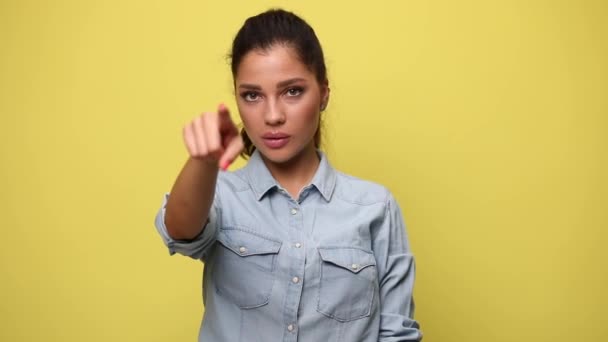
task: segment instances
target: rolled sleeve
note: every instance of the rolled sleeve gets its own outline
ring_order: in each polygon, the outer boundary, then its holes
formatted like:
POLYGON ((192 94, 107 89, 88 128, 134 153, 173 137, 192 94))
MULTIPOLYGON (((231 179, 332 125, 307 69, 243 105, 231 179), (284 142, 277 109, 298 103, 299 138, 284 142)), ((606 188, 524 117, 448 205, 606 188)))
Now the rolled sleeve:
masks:
POLYGON ((414 308, 413 291, 415 275, 415 262, 410 250, 404 223, 399 206, 392 196, 388 197, 385 214, 374 232, 373 246, 377 261, 379 275, 381 312, 379 342, 421 341, 422 335, 418 322, 414 320, 414 308))
POLYGON ((155 220, 155 226, 164 243, 169 250, 170 256, 176 253, 196 259, 203 259, 211 245, 212 246, 216 239, 217 225, 217 210, 215 204, 215 200, 210 210, 208 219, 201 233, 191 240, 180 240, 172 239, 168 233, 165 223, 165 214, 167 201, 170 195, 166 194, 164 195, 162 205, 157 214, 155 220))

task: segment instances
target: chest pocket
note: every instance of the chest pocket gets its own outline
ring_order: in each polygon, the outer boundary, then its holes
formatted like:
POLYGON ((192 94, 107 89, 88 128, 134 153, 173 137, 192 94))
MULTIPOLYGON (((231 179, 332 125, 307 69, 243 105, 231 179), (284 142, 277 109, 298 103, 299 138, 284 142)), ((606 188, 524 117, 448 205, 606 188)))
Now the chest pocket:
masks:
POLYGON ((357 248, 318 248, 322 260, 321 265, 321 275, 318 298, 317 311, 338 321, 345 322, 368 316, 371 312, 377 281, 376 261, 372 253, 357 248))
POLYGON ((276 258, 281 246, 280 242, 264 237, 252 232, 237 228, 221 228, 217 236, 218 245, 215 252, 215 263, 213 275, 215 286, 218 294, 228 299, 238 306, 244 309, 259 307, 268 303, 274 282, 276 258))

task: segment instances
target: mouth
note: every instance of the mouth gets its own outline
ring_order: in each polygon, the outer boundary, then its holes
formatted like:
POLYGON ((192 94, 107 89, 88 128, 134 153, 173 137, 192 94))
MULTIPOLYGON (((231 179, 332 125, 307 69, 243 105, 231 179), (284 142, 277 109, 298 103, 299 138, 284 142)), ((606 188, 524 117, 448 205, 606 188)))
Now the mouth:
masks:
POLYGON ((278 132, 268 132, 270 133, 265 133, 262 137, 262 139, 265 145, 269 148, 274 149, 278 149, 283 147, 288 144, 290 137, 289 135, 284 133, 278 132))

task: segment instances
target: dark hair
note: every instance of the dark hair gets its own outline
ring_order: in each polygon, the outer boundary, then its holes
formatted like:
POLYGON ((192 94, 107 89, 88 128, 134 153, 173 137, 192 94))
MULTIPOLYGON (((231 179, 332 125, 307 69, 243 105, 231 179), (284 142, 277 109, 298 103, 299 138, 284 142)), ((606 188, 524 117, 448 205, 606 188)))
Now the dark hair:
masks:
MULTIPOLYGON (((327 74, 324 57, 321 45, 312 27, 301 18, 293 13, 280 9, 272 9, 247 19, 235 37, 232 46, 232 50, 230 56, 233 79, 235 79, 238 67, 246 54, 254 49, 267 50, 278 44, 282 44, 293 48, 301 62, 309 68, 315 75, 317 80, 321 85, 327 82, 327 74)), ((245 148, 242 154, 245 157, 251 156, 255 148, 243 127, 241 134, 245 144, 245 148)), ((321 141, 320 124, 314 136, 315 147, 320 147, 321 141)))

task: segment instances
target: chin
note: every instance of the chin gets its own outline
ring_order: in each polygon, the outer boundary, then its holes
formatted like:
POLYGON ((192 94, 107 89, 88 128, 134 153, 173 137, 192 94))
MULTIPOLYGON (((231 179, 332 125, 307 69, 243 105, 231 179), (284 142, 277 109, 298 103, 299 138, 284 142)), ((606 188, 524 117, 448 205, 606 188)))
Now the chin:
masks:
POLYGON ((256 147, 263 156, 267 160, 275 164, 285 164, 291 161, 304 154, 306 150, 306 147, 301 148, 297 149, 288 145, 280 149, 270 149, 265 147, 261 148, 256 147))
POLYGON ((296 154, 292 151, 290 151, 286 148, 277 150, 269 149, 263 148, 265 149, 259 149, 259 151, 264 157, 264 158, 273 163, 278 164, 283 164, 288 162, 294 158, 296 154))

